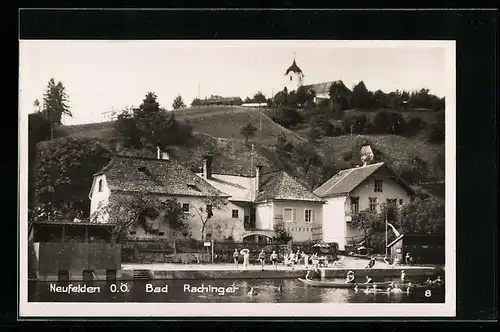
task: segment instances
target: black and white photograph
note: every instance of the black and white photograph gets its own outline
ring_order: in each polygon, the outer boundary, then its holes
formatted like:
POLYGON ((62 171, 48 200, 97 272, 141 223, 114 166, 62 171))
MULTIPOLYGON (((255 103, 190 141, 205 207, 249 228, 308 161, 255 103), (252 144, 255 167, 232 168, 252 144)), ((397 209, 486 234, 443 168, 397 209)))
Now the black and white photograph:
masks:
POLYGON ((20 204, 20 316, 304 316, 342 317, 359 316, 454 316, 456 299, 455 240, 455 41, 209 40, 20 40, 19 52, 20 204))

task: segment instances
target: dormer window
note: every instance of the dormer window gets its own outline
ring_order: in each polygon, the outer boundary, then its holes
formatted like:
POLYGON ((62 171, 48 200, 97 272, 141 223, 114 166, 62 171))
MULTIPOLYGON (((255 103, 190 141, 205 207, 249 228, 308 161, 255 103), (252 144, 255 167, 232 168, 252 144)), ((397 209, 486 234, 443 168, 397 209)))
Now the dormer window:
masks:
POLYGON ((201 190, 195 185, 197 184, 192 183, 188 183, 187 185, 189 188, 200 192, 201 190))
POLYGON ((290 75, 290 81, 294 80, 293 79, 292 75, 290 75))
POLYGON ((101 178, 98 182, 98 192, 102 192, 103 190, 103 183, 101 178))

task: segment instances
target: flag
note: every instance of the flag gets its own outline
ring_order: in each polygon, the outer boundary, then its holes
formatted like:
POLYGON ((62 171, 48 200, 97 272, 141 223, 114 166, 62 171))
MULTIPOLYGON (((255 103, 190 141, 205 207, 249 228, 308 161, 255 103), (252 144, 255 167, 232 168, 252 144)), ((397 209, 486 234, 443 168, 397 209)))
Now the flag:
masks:
POLYGON ((399 237, 400 235, 400 234, 393 225, 389 223, 386 220, 386 224, 389 226, 390 226, 396 237, 399 237))

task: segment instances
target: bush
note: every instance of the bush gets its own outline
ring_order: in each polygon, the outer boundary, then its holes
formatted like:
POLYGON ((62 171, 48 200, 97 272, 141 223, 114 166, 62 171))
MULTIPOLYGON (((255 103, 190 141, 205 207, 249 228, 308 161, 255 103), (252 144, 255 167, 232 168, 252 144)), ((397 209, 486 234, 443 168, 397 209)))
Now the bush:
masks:
POLYGON ((391 134, 400 135, 404 133, 406 126, 406 122, 401 114, 399 113, 383 111, 379 111, 373 119, 373 129, 374 133, 381 134, 391 134))
POLYGON ((366 115, 364 114, 360 114, 362 115, 347 115, 343 117, 343 129, 345 133, 351 133, 351 129, 353 134, 360 134, 364 132, 366 125, 368 121, 366 115))
POLYGON ((426 128, 427 124, 425 121, 424 121, 419 117, 415 117, 410 119, 407 123, 405 134, 407 136, 414 136, 418 134, 418 133, 426 128))
POLYGON ((304 122, 304 119, 302 115, 294 108, 283 108, 278 111, 278 115, 273 117, 272 120, 286 128, 294 128, 298 126, 300 124, 304 122))

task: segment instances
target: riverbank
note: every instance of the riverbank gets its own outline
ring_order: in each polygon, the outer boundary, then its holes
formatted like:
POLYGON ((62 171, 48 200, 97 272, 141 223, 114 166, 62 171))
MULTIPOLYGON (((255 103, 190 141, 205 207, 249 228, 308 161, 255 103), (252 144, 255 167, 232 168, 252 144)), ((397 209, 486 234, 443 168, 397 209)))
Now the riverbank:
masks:
MULTIPOLYGON (((303 277, 312 266, 298 265, 293 267, 265 265, 263 270, 260 265, 238 266, 231 264, 169 264, 165 263, 143 264, 129 264, 123 263, 118 271, 110 277, 109 271, 103 270, 95 270, 91 280, 108 280, 113 279, 126 281, 135 280, 207 280, 230 279, 292 279, 303 277)), ((321 276, 325 278, 344 278, 348 271, 353 271, 359 277, 369 276, 378 278, 387 277, 398 277, 403 269, 408 277, 418 277, 433 276, 439 273, 439 269, 431 266, 398 266, 394 267, 379 262, 372 268, 366 268, 367 260, 357 258, 347 257, 341 260, 342 264, 330 267, 320 268, 321 276)), ((82 271, 69 271, 68 281, 83 281, 84 279, 82 271)), ((53 275, 38 275, 37 281, 57 281, 59 276, 53 275)))

